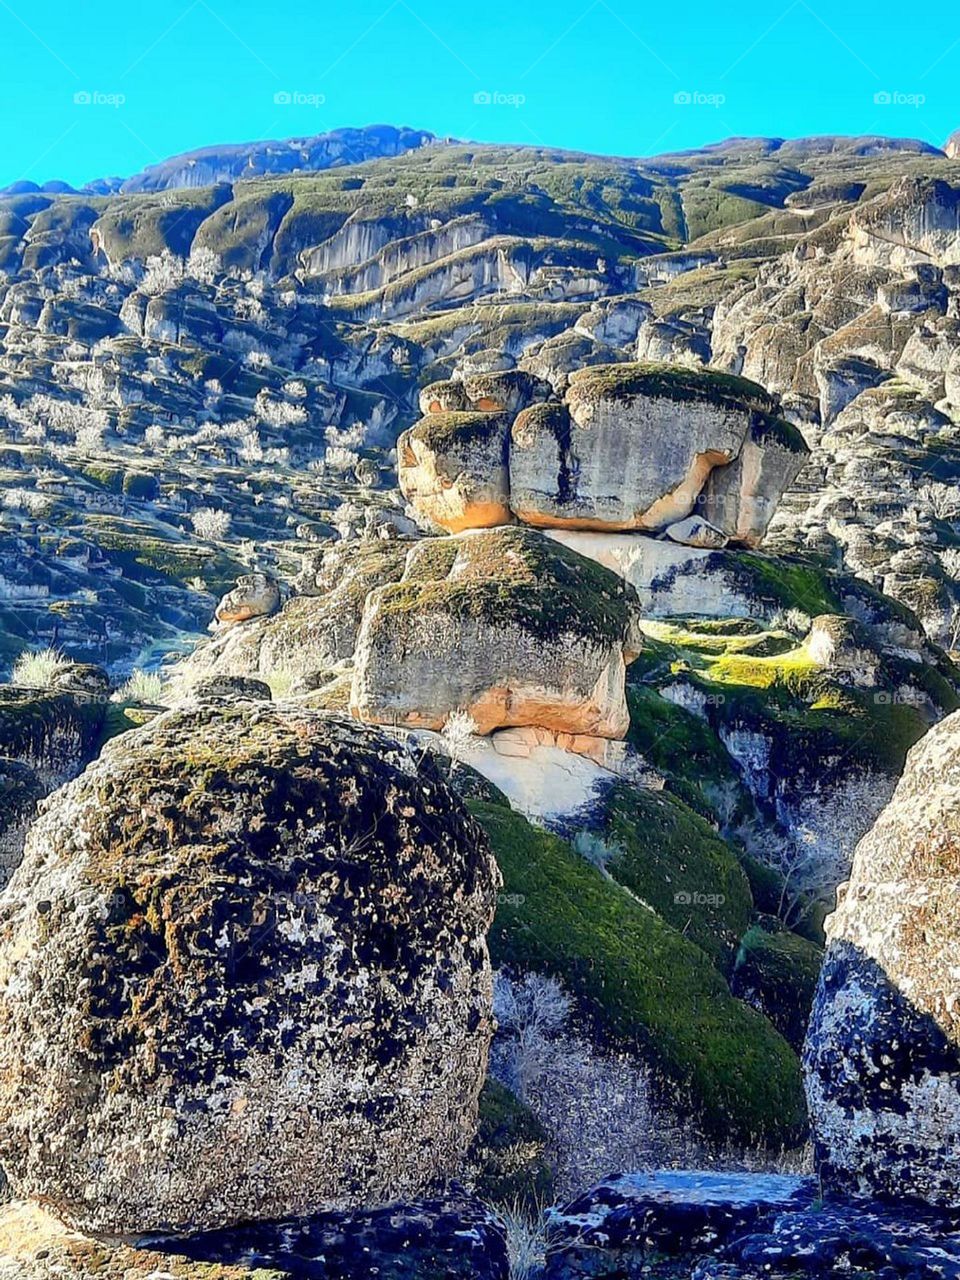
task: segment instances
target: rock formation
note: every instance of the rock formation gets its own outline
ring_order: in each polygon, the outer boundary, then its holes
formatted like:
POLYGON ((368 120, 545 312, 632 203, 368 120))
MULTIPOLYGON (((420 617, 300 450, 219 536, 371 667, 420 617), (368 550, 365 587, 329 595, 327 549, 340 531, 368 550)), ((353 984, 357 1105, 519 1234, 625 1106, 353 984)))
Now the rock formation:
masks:
POLYGON ((39 1199, 73 1227, 116 1235, 203 1228, 410 1197, 454 1170, 472 1134, 490 1030, 490 972, 484 936, 493 914, 497 872, 482 833, 434 773, 377 732, 299 709, 232 700, 174 711, 108 746, 95 766, 47 801, 0 907, 0 1153, 16 1196, 39 1199))
POLYGON ((410 555, 401 582, 375 589, 368 597, 357 645, 351 707, 359 719, 428 729, 441 729, 453 713, 465 713, 482 735, 504 726, 534 725, 560 732, 604 738, 623 737, 628 721, 624 690, 624 665, 636 655, 640 644, 634 592, 614 575, 527 528, 505 528, 422 542, 410 555))
POLYGON ((429 387, 420 397, 428 415, 402 437, 397 449, 400 483, 405 494, 422 514, 449 531, 508 523, 512 518, 536 527, 607 531, 675 529, 702 502, 701 514, 728 537, 752 547, 761 541, 782 495, 801 469, 808 451, 799 433, 775 415, 775 402, 757 385, 725 375, 667 365, 621 364, 579 370, 571 375, 564 401, 548 400, 537 387, 511 385, 502 390, 454 382, 429 387), (524 400, 535 400, 520 411, 510 427, 508 413, 524 400), (477 404, 497 405, 497 416, 476 412, 477 404))
POLYGON ((241 576, 234 588, 223 597, 216 609, 215 620, 222 628, 257 617, 266 617, 276 612, 280 604, 280 592, 277 584, 268 574, 258 572, 241 576))
POLYGON ((806 1083, 817 1158, 824 1184, 841 1191, 911 1198, 953 1208, 960 1208, 960 1012, 957 1001, 960 846, 960 712, 935 727, 909 754, 906 770, 887 808, 857 848, 849 884, 840 888, 836 913, 827 922, 828 945, 805 1050, 806 1083))
POLYGON ((37 806, 44 793, 44 788, 35 770, 17 761, 0 757, 0 889, 4 886, 12 873, 20 863, 27 831, 36 814, 37 806))

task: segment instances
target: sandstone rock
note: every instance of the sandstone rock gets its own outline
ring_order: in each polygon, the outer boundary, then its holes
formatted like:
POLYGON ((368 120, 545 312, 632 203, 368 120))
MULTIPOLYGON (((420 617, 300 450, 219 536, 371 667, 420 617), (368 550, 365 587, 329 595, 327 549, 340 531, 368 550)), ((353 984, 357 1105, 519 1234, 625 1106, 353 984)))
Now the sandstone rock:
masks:
POLYGON ((422 542, 412 553, 402 582, 375 590, 368 598, 357 647, 351 710, 363 720, 440 730, 455 711, 469 714, 481 735, 504 726, 535 725, 560 732, 612 738, 623 737, 628 721, 624 693, 624 667, 639 650, 635 594, 614 575, 528 529, 510 528, 422 542))
POLYGON ((565 405, 537 406, 520 414, 513 427, 510 448, 510 503, 516 517, 534 526, 607 530, 659 529, 690 515, 712 467, 733 461, 743 445, 755 414, 771 412, 771 398, 757 385, 723 375, 659 365, 625 364, 580 370, 571 377, 565 405))
POLYGON ((222 598, 216 609, 215 617, 218 624, 225 626, 248 621, 253 618, 268 616, 276 612, 280 605, 280 594, 278 584, 268 575, 260 571, 239 577, 236 586, 222 598))
POLYGON ((38 804, 44 793, 44 788, 35 770, 20 762, 0 757, 0 889, 20 863, 27 831, 36 814, 38 804))
POLYGON ((667 1170, 650 1173, 627 1173, 612 1177, 590 1189, 562 1209, 551 1214, 546 1276, 548 1280, 585 1280, 590 1277, 639 1276, 647 1273, 665 1256, 675 1262, 686 1257, 689 1268, 697 1256, 713 1255, 726 1243, 760 1228, 785 1212, 803 1208, 815 1198, 813 1180, 790 1176, 667 1170))
POLYGON ((234 1222, 393 1201, 453 1172, 471 1136, 490 1032, 490 975, 484 936, 493 914, 497 872, 482 834, 428 765, 419 768, 403 748, 367 728, 289 707, 239 703, 174 711, 108 745, 97 764, 50 800, 29 835, 23 861, 0 902, 0 1154, 16 1195, 38 1198, 79 1229, 116 1234, 211 1228, 234 1222))
POLYGON ((495 373, 482 373, 464 376, 463 385, 469 407, 475 410, 486 412, 504 412, 513 415, 533 403, 548 399, 553 392, 549 383, 527 372, 518 369, 495 373))
POLYGON ((759 546, 784 494, 796 479, 809 457, 809 451, 799 431, 784 421, 757 413, 751 420, 749 432, 737 457, 727 465, 714 468, 707 480, 699 510, 704 517, 733 540, 749 546, 759 546))
POLYGON ((236 700, 259 701, 272 701, 271 687, 265 682, 249 677, 226 675, 215 675, 197 683, 192 690, 193 696, 199 701, 236 700))
POLYGON ((53 676, 51 688, 81 695, 89 699, 107 700, 111 691, 111 681, 106 671, 97 664, 70 662, 63 665, 53 676))
POLYGON ((938 178, 921 176, 901 178, 884 194, 854 210, 851 216, 850 227, 856 261, 860 263, 891 265, 900 268, 921 264, 948 265, 960 262, 960 189, 938 178))
POLYGON ((309 560, 297 584, 303 593, 288 600, 280 611, 271 617, 251 620, 247 625, 227 629, 200 644, 195 651, 171 670, 171 684, 178 694, 189 693, 201 680, 232 676, 266 679, 279 674, 290 678, 291 689, 313 688, 339 663, 352 657, 367 594, 376 586, 399 580, 410 543, 339 543, 309 560))
POLYGON ((955 713, 936 727, 908 754, 906 769, 890 803, 856 849, 849 885, 839 891, 837 911, 827 922, 828 947, 813 1012, 805 1054, 806 1084, 818 1164, 826 1186, 857 1193, 905 1196, 955 1208, 960 1206, 960 1015, 957 1004, 957 921, 960 903, 960 714, 955 713))
POLYGON ((424 515, 441 527, 455 533, 468 528, 484 528, 511 522, 507 455, 510 424, 509 415, 473 411, 466 413, 432 413, 400 437, 397 445, 399 482, 404 496, 424 515))

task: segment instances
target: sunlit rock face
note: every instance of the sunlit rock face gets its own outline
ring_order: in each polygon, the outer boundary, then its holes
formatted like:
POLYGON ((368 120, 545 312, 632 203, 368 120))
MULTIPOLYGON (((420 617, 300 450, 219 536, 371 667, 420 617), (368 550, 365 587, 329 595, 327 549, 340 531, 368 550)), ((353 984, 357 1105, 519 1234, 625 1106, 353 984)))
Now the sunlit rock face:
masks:
POLYGON ((476 733, 487 734, 500 727, 532 725, 562 733, 607 738, 622 738, 629 722, 625 696, 625 664, 636 656, 640 642, 636 621, 639 612, 634 591, 611 572, 530 529, 512 527, 424 541, 410 555, 402 582, 375 589, 368 595, 356 650, 351 709, 360 720, 440 730, 456 712, 470 716, 476 733))
POLYGON ((800 434, 777 415, 773 399, 757 384, 715 371, 664 364, 630 363, 578 368, 572 373, 563 399, 548 398, 548 383, 515 370, 428 385, 419 397, 426 416, 397 442, 400 489, 422 515, 452 533, 516 521, 538 528, 657 532, 682 522, 696 510, 726 536, 746 545, 759 544, 784 492, 798 475, 809 451, 800 434))
POLYGON ((197 703, 114 741, 83 775, 51 798, 29 834, 23 860, 0 901, 0 1156, 15 1195, 41 1201, 74 1228, 113 1235, 205 1228, 404 1199, 454 1172, 473 1133, 491 1029, 491 976, 485 941, 500 878, 483 834, 432 768, 374 730, 312 711, 235 699, 197 703))
POLYGON ((914 1197, 937 1205, 960 1206, 960 845, 960 712, 935 727, 909 754, 906 769, 890 803, 857 848, 849 884, 840 888, 838 909, 827 923, 828 946, 805 1049, 806 1084, 818 1162, 826 1185, 847 1192, 914 1197))

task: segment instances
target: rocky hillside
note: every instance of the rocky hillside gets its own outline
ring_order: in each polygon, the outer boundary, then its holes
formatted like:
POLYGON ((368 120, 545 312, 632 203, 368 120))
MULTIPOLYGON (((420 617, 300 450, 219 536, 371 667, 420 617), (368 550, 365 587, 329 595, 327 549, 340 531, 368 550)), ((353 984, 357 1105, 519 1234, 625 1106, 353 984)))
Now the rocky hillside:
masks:
POLYGON ((957 164, 924 144, 871 138, 735 141, 694 153, 634 162, 543 150, 430 143, 423 134, 369 130, 274 148, 213 149, 209 157, 180 158, 128 182, 126 195, 24 190, 0 197, 0 622, 0 664, 24 647, 51 642, 120 671, 201 631, 217 597, 245 566, 295 578, 305 543, 367 522, 404 525, 392 451, 398 434, 416 419, 419 390, 436 380, 517 368, 561 390, 575 369, 639 358, 744 374, 777 397, 813 452, 770 530, 768 546, 816 555, 822 564, 848 570, 917 610, 931 638, 952 645, 957 624, 956 358, 957 164), (294 163, 340 167, 318 173, 279 172, 294 163), (408 148, 404 154, 352 164, 353 156, 408 148))

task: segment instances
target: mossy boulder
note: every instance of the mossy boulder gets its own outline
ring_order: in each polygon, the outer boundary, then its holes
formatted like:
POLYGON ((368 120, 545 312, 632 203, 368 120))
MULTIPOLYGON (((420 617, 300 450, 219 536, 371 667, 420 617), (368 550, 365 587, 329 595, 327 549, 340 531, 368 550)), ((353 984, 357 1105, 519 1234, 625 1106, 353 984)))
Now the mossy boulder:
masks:
POLYGON ((557 837, 532 826, 521 816, 502 807, 473 802, 469 805, 488 833, 504 879, 504 889, 490 936, 491 955, 495 965, 519 972, 541 972, 557 977, 575 997, 581 1011, 601 1039, 636 1050, 656 1066, 658 1077, 676 1102, 690 1109, 706 1133, 717 1140, 782 1146, 796 1142, 804 1132, 805 1116, 797 1055, 762 1015, 734 998, 708 955, 645 905, 638 902, 557 837))
POLYGON ((731 984, 735 994, 762 1012, 798 1052, 802 1049, 823 957, 823 948, 767 918, 748 930, 740 943, 731 984))
POLYGON ((625 663, 637 653, 636 603, 632 590, 610 572, 530 530, 513 527, 424 541, 411 555, 402 582, 376 589, 368 596, 357 645, 352 709, 360 719, 439 730, 456 711, 470 716, 481 734, 499 727, 534 725, 559 732, 617 739, 627 728, 624 682, 625 663))
POLYGON ((16 1196, 41 1199, 74 1227, 117 1235, 201 1229, 411 1197, 457 1169, 473 1132, 491 1028, 491 976, 485 940, 499 879, 485 836, 430 766, 371 729, 289 706, 229 701, 170 712, 108 744, 94 767, 55 795, 29 833, 24 858, 5 893, 0 938, 0 1152, 16 1196))
POLYGON ((400 436, 397 446, 399 484, 404 496, 425 516, 435 524, 453 533, 472 528, 486 528, 511 522, 507 453, 511 419, 506 413, 471 411, 462 412, 433 412, 400 436))

